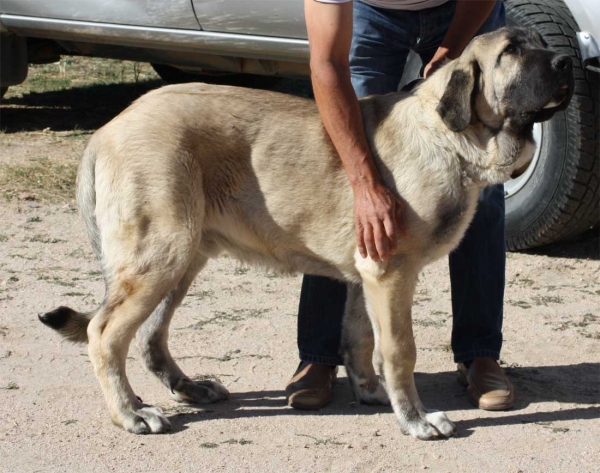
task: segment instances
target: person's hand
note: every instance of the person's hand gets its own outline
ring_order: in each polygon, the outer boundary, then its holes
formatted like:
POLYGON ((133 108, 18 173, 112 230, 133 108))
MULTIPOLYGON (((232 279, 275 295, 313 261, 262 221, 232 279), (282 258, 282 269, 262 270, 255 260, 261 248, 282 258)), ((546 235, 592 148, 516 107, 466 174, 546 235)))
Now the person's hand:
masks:
POLYGON ((391 255, 397 253, 397 242, 400 235, 406 236, 403 203, 396 198, 388 188, 381 184, 369 185, 364 184, 354 188, 354 212, 355 226, 358 248, 361 255, 364 259, 369 255, 373 261, 388 261, 391 255))
POLYGON ((450 59, 449 50, 446 48, 440 47, 436 52, 433 57, 430 61, 425 67, 423 73, 424 77, 426 78, 434 72, 440 67, 446 63, 447 59, 450 59))

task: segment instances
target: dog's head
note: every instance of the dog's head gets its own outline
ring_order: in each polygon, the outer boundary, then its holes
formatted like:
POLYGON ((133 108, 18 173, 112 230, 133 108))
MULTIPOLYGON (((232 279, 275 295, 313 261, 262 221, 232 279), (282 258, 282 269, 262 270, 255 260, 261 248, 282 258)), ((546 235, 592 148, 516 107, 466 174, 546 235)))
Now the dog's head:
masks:
POLYGON ((573 92, 574 83, 571 57, 549 50, 541 36, 532 29, 508 27, 474 38, 459 58, 448 65, 451 71, 446 87, 437 109, 446 125, 453 131, 463 131, 469 124, 480 121, 491 128, 500 129, 508 120, 516 132, 529 132, 533 123, 548 120, 557 112, 567 107, 573 92))

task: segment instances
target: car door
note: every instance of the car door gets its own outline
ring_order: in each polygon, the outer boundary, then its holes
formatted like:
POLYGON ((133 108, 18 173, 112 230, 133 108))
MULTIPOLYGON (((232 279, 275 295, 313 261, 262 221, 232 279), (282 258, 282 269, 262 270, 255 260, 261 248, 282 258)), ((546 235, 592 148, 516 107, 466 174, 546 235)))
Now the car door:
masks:
POLYGON ((304 18, 303 0, 192 0, 195 12, 202 29, 206 31, 261 36, 271 36, 285 38, 293 38, 306 39, 306 30, 304 18))
POLYGON ((106 23, 133 26, 140 26, 200 30, 199 25, 195 17, 191 0, 48 0, 2 0, 1 10, 3 14, 18 15, 26 17, 31 17, 82 22, 106 23))

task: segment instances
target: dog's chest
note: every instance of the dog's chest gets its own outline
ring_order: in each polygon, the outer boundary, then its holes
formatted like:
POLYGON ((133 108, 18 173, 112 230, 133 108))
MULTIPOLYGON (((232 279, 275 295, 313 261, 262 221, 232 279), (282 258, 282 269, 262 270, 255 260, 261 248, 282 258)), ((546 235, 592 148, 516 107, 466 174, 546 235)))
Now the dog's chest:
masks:
POLYGON ((474 189, 470 190, 465 190, 453 198, 440 201, 436 210, 436 223, 432 230, 431 239, 440 252, 447 253, 456 247, 462 238, 475 213, 477 202, 478 191, 474 189))

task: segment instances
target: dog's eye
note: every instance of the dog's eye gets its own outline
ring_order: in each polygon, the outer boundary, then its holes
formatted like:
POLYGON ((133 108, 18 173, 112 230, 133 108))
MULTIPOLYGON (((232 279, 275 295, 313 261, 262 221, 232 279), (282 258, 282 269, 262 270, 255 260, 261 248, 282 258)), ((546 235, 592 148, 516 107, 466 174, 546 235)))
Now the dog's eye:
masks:
POLYGON ((518 51, 518 47, 513 44, 508 44, 504 50, 502 54, 509 54, 507 55, 516 54, 518 51))

